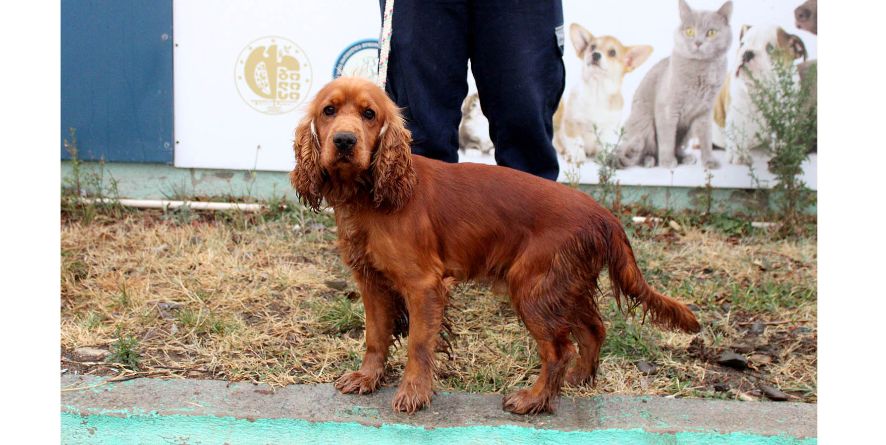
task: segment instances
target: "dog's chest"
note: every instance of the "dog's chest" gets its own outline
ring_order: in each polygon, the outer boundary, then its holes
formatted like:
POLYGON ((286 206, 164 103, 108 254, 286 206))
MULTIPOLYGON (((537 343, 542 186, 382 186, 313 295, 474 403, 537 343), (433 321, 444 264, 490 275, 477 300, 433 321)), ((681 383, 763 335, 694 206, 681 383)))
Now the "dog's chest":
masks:
POLYGON ((397 247, 397 240, 393 237, 387 235, 384 231, 377 228, 361 226, 352 221, 340 221, 338 225, 339 247, 343 262, 352 269, 364 273, 371 271, 386 271, 390 265, 386 263, 396 257, 397 247))
POLYGON ((586 86, 575 93, 569 102, 566 118, 572 122, 591 129, 595 126, 601 131, 615 128, 619 125, 622 115, 623 104, 619 104, 618 95, 611 95, 606 93, 603 88, 592 88, 586 86))

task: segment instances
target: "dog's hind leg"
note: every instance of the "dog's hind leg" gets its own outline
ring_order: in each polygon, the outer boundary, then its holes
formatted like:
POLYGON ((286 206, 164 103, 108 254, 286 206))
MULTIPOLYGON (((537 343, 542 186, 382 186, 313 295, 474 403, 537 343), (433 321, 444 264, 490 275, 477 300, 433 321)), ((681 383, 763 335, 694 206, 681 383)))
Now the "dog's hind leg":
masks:
POLYGON ((573 386, 578 386, 590 382, 594 384, 598 367, 600 350, 604 341, 606 332, 605 326, 599 314, 594 307, 590 305, 588 301, 578 301, 576 307, 577 314, 572 329, 572 333, 579 346, 579 356, 566 375, 566 382, 573 386))
POLYGON ((556 283, 561 282, 559 274, 554 271, 538 270, 538 264, 551 264, 551 262, 537 259, 539 261, 522 261, 522 266, 515 264, 509 272, 509 291, 514 308, 537 343, 542 366, 539 376, 532 386, 503 397, 503 409, 518 414, 553 412, 569 363, 575 354, 575 348, 570 337, 571 327, 568 302, 566 300, 566 291, 556 283))
POLYGON ((535 383, 530 387, 505 396, 503 400, 503 409, 518 414, 532 414, 555 411, 554 405, 558 398, 569 361, 575 354, 575 348, 569 336, 569 328, 567 324, 553 325, 537 312, 537 308, 530 304, 518 310, 525 324, 537 343, 542 365, 540 373, 535 383))

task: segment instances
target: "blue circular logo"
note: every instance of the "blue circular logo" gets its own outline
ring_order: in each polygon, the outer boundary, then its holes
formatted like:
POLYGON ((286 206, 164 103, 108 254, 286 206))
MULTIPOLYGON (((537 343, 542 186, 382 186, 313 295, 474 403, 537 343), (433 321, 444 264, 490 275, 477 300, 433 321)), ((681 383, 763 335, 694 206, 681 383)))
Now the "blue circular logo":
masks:
POLYGON ((375 82, 377 78, 379 47, 378 39, 364 39, 356 42, 347 47, 338 57, 335 64, 333 72, 333 78, 337 78, 343 76, 353 76, 362 77, 375 82))

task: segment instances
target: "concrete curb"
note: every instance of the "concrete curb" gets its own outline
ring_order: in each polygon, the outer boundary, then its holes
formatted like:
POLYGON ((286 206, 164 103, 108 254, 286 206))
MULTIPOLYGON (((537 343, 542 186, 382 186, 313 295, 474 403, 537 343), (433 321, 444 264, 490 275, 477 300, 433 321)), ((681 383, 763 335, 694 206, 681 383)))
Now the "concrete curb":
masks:
MULTIPOLYGON (((176 380, 140 379, 108 384, 105 379, 88 376, 65 375, 61 379, 62 389, 63 443, 103 443, 95 425, 118 419, 177 417, 231 419, 231 428, 240 423, 292 419, 313 424, 334 423, 376 427, 394 425, 422 429, 455 429, 467 427, 519 427, 528 431, 575 432, 626 431, 658 437, 679 437, 684 433, 703 433, 709 436, 734 435, 727 443, 739 443, 735 435, 757 438, 777 438, 777 441, 751 441, 746 443, 816 443, 816 405, 795 403, 747 402, 606 395, 579 399, 563 398, 555 415, 519 416, 501 411, 501 396, 463 393, 439 393, 430 407, 412 416, 393 412, 389 405, 396 388, 388 387, 374 394, 361 396, 340 394, 330 385, 295 385, 276 389, 263 385, 203 380, 176 380)), ((635 443, 710 443, 681 440, 656 441, 635 443)))

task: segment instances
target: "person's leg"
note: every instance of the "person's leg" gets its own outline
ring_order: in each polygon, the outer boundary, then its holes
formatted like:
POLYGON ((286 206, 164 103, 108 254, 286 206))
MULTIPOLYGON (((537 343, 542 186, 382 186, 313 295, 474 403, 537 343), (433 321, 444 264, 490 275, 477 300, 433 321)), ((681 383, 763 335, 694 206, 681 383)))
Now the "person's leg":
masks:
MULTIPOLYGON (((467 0, 432 1, 412 0, 397 0, 394 7, 386 92, 398 106, 403 108, 403 113, 413 138, 413 153, 448 162, 458 162, 458 128, 461 118, 461 105, 467 93, 468 27, 467 0)), ((385 0, 379 0, 383 11, 385 0)))
POLYGON ((495 147, 495 156, 498 164, 517 169, 550 179, 555 180, 559 171, 556 153, 552 143, 553 130, 552 119, 564 90, 565 72, 562 57, 562 30, 563 20, 561 0, 518 1, 514 0, 481 0, 472 3, 470 30, 473 36, 470 49, 471 67, 476 80, 482 109, 490 123, 490 135, 495 147), (558 26, 561 37, 556 36, 558 26))

